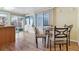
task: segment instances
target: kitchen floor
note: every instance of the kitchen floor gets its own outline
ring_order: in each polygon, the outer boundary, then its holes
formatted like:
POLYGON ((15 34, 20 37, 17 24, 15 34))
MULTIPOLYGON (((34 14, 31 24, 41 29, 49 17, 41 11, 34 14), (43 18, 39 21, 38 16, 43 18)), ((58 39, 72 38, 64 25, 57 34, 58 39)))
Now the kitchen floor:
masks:
MULTIPOLYGON (((14 43, 9 44, 11 45, 2 46, 4 47, 0 48, 1 51, 50 51, 50 49, 48 48, 44 48, 41 42, 42 40, 40 38, 39 44, 39 48, 36 48, 35 41, 34 33, 20 32, 18 33, 16 33, 16 42, 14 43)), ((69 47, 69 51, 79 51, 79 47, 77 43, 75 42, 71 42, 71 45, 69 47)), ((62 51, 65 51, 65 46, 63 46, 62 51)), ((58 45, 57 47, 57 51, 59 51, 58 45)), ((52 47, 52 51, 54 51, 53 46, 52 47)))

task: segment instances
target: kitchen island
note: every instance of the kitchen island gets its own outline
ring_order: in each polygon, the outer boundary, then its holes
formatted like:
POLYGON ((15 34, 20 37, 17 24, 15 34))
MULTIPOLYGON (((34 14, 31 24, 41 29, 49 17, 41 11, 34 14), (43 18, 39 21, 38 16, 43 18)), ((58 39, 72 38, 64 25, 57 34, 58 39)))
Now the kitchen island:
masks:
POLYGON ((8 45, 11 43, 15 43, 15 27, 13 26, 0 26, 0 47, 8 45))

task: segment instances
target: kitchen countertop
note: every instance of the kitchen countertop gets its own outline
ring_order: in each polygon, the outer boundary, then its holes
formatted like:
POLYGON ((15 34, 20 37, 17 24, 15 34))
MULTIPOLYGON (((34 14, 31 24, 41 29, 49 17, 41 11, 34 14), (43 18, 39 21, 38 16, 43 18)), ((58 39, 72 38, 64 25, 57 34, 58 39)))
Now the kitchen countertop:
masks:
POLYGON ((0 28, 5 28, 10 27, 14 27, 16 26, 9 25, 5 26, 1 25, 0 28))

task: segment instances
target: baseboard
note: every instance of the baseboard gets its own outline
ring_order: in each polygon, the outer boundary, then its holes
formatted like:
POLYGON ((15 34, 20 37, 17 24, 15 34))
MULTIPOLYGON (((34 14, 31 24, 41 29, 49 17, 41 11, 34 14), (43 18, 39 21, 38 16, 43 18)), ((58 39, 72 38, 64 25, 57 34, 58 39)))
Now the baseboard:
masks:
POLYGON ((74 43, 76 43, 79 47, 79 42, 76 40, 69 40, 74 43))
POLYGON ((69 40, 72 42, 77 42, 78 44, 78 41, 76 40, 69 40))

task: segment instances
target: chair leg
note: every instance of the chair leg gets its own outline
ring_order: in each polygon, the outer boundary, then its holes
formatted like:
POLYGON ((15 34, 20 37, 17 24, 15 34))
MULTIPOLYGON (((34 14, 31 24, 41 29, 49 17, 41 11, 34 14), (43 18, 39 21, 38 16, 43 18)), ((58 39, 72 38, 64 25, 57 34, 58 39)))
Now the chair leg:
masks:
POLYGON ((49 35, 48 37, 47 48, 49 48, 49 35))
POLYGON ((61 45, 64 46, 64 44, 61 45))
POLYGON ((50 41, 50 52, 51 50, 51 39, 50 41))
POLYGON ((66 44, 66 51, 68 51, 68 44, 66 44))
POLYGON ((69 40, 69 47, 70 45, 70 38, 69 40))
POLYGON ((59 44, 60 52, 61 50, 61 44, 59 44))
POLYGON ((46 46, 46 38, 42 38, 42 45, 43 43, 45 48, 46 46))
POLYGON ((69 35, 69 41, 68 39, 69 43, 69 47, 70 45, 70 32, 69 35))
POLYGON ((69 37, 69 47, 70 45, 70 35, 69 37))
POLYGON ((36 46, 38 49, 38 41, 36 37, 36 46))
POLYGON ((44 39, 45 40, 44 43, 45 48, 46 46, 46 36, 44 39))
POLYGON ((54 49, 56 52, 56 46, 54 42, 54 49))

